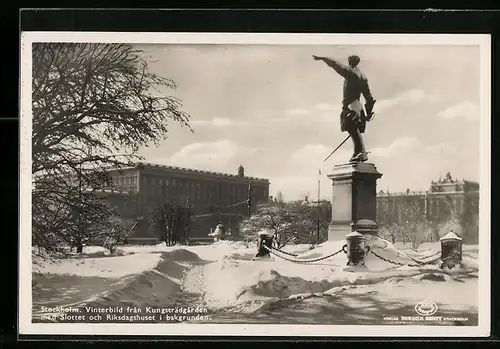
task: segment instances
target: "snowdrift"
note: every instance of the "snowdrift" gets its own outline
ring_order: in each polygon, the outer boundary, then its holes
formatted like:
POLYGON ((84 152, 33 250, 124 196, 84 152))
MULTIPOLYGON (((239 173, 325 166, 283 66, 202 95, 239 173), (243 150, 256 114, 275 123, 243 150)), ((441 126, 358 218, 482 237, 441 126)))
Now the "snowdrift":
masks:
POLYGON ((117 305, 143 307, 144 305, 157 306, 172 306, 175 302, 181 289, 181 279, 184 274, 192 263, 201 260, 198 256, 192 252, 183 249, 180 249, 169 252, 160 252, 161 257, 160 261, 155 268, 143 272, 131 278, 126 278, 123 282, 121 287, 86 301, 85 304, 94 307, 101 307, 117 305))
MULTIPOLYGON (((128 258, 130 262, 136 262, 143 259, 143 265, 135 265, 135 273, 120 273, 119 268, 110 271, 116 277, 106 278, 92 275, 92 270, 95 275, 99 270, 72 268, 73 274, 68 273, 54 274, 48 273, 44 274, 38 273, 33 275, 33 307, 35 320, 40 314, 40 308, 43 304, 48 307, 65 306, 82 307, 80 306, 105 307, 118 305, 143 307, 147 305, 152 306, 173 306, 178 296, 181 286, 181 279, 191 265, 201 261, 200 257, 193 252, 183 249, 178 249, 167 252, 155 252, 148 254, 143 253, 134 259, 128 258), (156 265, 150 265, 156 259, 156 265), (63 292, 58 294, 57 289, 63 292)), ((63 264, 52 268, 60 272, 68 267, 63 264)), ((134 265, 126 263, 129 268, 134 265)), ((93 260, 86 262, 92 265, 93 260)), ((120 260, 122 265, 126 261, 120 260)), ((112 258, 104 258, 108 260, 112 258)))
POLYGON ((346 269, 347 258, 344 252, 315 263, 302 263, 309 260, 329 255, 340 250, 346 241, 326 242, 310 250, 309 245, 287 246, 284 250, 297 256, 283 255, 300 263, 294 263, 276 256, 267 261, 251 261, 257 251, 256 246, 246 248, 241 242, 223 241, 205 246, 136 246, 124 247, 125 255, 117 257, 91 258, 80 260, 66 260, 61 264, 44 265, 35 270, 33 276, 33 302, 34 320, 40 313, 40 306, 78 306, 107 307, 116 305, 141 307, 150 306, 202 306, 212 310, 217 321, 224 321, 217 314, 235 314, 233 318, 225 318, 229 322, 249 320, 253 315, 257 322, 276 322, 279 307, 285 307, 287 312, 280 315, 284 319, 296 318, 304 323, 319 323, 333 315, 312 313, 311 309, 329 309, 339 311, 360 301, 358 316, 363 317, 363 307, 378 303, 379 308, 373 315, 373 321, 378 321, 382 307, 388 312, 391 306, 400 305, 412 310, 416 302, 427 299, 440 303, 440 308, 456 311, 462 306, 472 315, 476 312, 478 288, 477 282, 478 256, 477 246, 463 246, 463 266, 450 270, 440 270, 437 265, 407 266, 414 259, 422 260, 439 258, 440 243, 427 244, 417 251, 405 246, 395 246, 380 238, 369 242, 371 249, 384 259, 369 253, 365 259, 367 268, 353 271, 346 269), (300 314, 294 313, 301 305, 309 304, 309 310, 303 308, 300 314), (238 313, 249 315, 242 317, 238 313))
MULTIPOLYGON (((241 311, 244 303, 266 302, 286 298, 301 298, 335 294, 346 289, 363 287, 378 284, 390 294, 395 287, 403 289, 412 288, 415 300, 425 294, 425 290, 431 290, 431 295, 436 292, 443 293, 428 285, 447 284, 446 288, 451 291, 466 281, 477 279, 477 260, 472 256, 464 255, 463 262, 464 266, 444 271, 434 264, 425 264, 417 266, 410 258, 429 260, 439 258, 439 244, 434 244, 423 251, 402 251, 378 241, 371 244, 376 254, 386 259, 403 265, 395 265, 379 258, 372 254, 368 254, 365 259, 367 269, 357 269, 355 273, 346 268, 346 254, 342 252, 333 257, 314 263, 292 263, 274 255, 270 261, 250 261, 256 255, 252 252, 233 252, 220 260, 204 266, 203 274, 205 279, 204 292, 204 300, 210 308, 238 307, 241 311), (415 266, 407 266, 408 262, 415 266)), ((340 241, 325 243, 311 250, 308 249, 295 257, 285 256, 300 261, 305 261, 328 255, 341 249, 345 242, 340 241)), ((304 251, 304 247, 289 248, 290 253, 304 251)), ((465 292, 469 298, 474 296, 474 288, 469 293, 465 292)), ((398 295, 404 299, 406 290, 398 295)))

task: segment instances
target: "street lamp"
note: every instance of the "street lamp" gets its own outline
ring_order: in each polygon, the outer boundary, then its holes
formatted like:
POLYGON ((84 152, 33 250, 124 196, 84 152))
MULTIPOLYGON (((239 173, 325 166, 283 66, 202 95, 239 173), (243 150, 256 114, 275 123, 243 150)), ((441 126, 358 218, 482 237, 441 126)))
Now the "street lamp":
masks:
POLYGON ((248 200, 247 198, 248 205, 248 218, 252 217, 251 216, 251 203, 252 205, 251 198, 251 189, 252 191, 251 185, 251 181, 249 181, 248 186, 248 200))

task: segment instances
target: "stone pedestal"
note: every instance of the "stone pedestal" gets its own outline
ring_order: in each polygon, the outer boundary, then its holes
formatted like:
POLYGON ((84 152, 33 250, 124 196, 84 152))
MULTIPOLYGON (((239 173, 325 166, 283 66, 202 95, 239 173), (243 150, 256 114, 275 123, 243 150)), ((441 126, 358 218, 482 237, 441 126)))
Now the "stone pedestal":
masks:
POLYGON ((332 200, 332 220, 329 226, 328 237, 328 241, 336 241, 345 240, 346 235, 351 232, 351 226, 357 222, 362 221, 376 221, 376 197, 377 193, 376 186, 376 181, 383 175, 376 170, 375 164, 369 163, 346 163, 337 165, 333 168, 333 172, 327 176, 332 180, 333 191, 332 200))

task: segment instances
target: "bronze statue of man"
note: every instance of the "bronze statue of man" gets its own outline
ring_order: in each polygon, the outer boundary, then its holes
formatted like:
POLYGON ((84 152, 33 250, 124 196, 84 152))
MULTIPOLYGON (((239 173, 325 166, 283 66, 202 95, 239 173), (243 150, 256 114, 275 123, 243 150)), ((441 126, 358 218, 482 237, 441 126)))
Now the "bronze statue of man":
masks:
POLYGON ((320 60, 324 62, 344 78, 342 109, 340 116, 341 132, 348 132, 354 144, 354 152, 350 160, 352 162, 363 162, 368 160, 367 153, 364 144, 362 134, 365 130, 367 121, 370 121, 373 117, 373 107, 376 101, 371 94, 367 78, 358 67, 360 60, 359 56, 353 55, 348 57, 348 66, 332 58, 322 57, 313 55, 314 60, 320 60), (365 100, 365 106, 363 107, 360 102, 360 97, 362 93, 365 100))

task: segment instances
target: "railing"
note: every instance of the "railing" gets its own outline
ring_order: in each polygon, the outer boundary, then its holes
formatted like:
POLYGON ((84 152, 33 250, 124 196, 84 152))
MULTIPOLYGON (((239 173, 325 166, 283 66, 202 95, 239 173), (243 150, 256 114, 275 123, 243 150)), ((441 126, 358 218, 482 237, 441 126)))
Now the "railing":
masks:
POLYGON ((381 192, 377 193, 378 198, 379 197, 388 196, 423 196, 428 195, 431 193, 428 191, 406 191, 402 192, 381 192))

